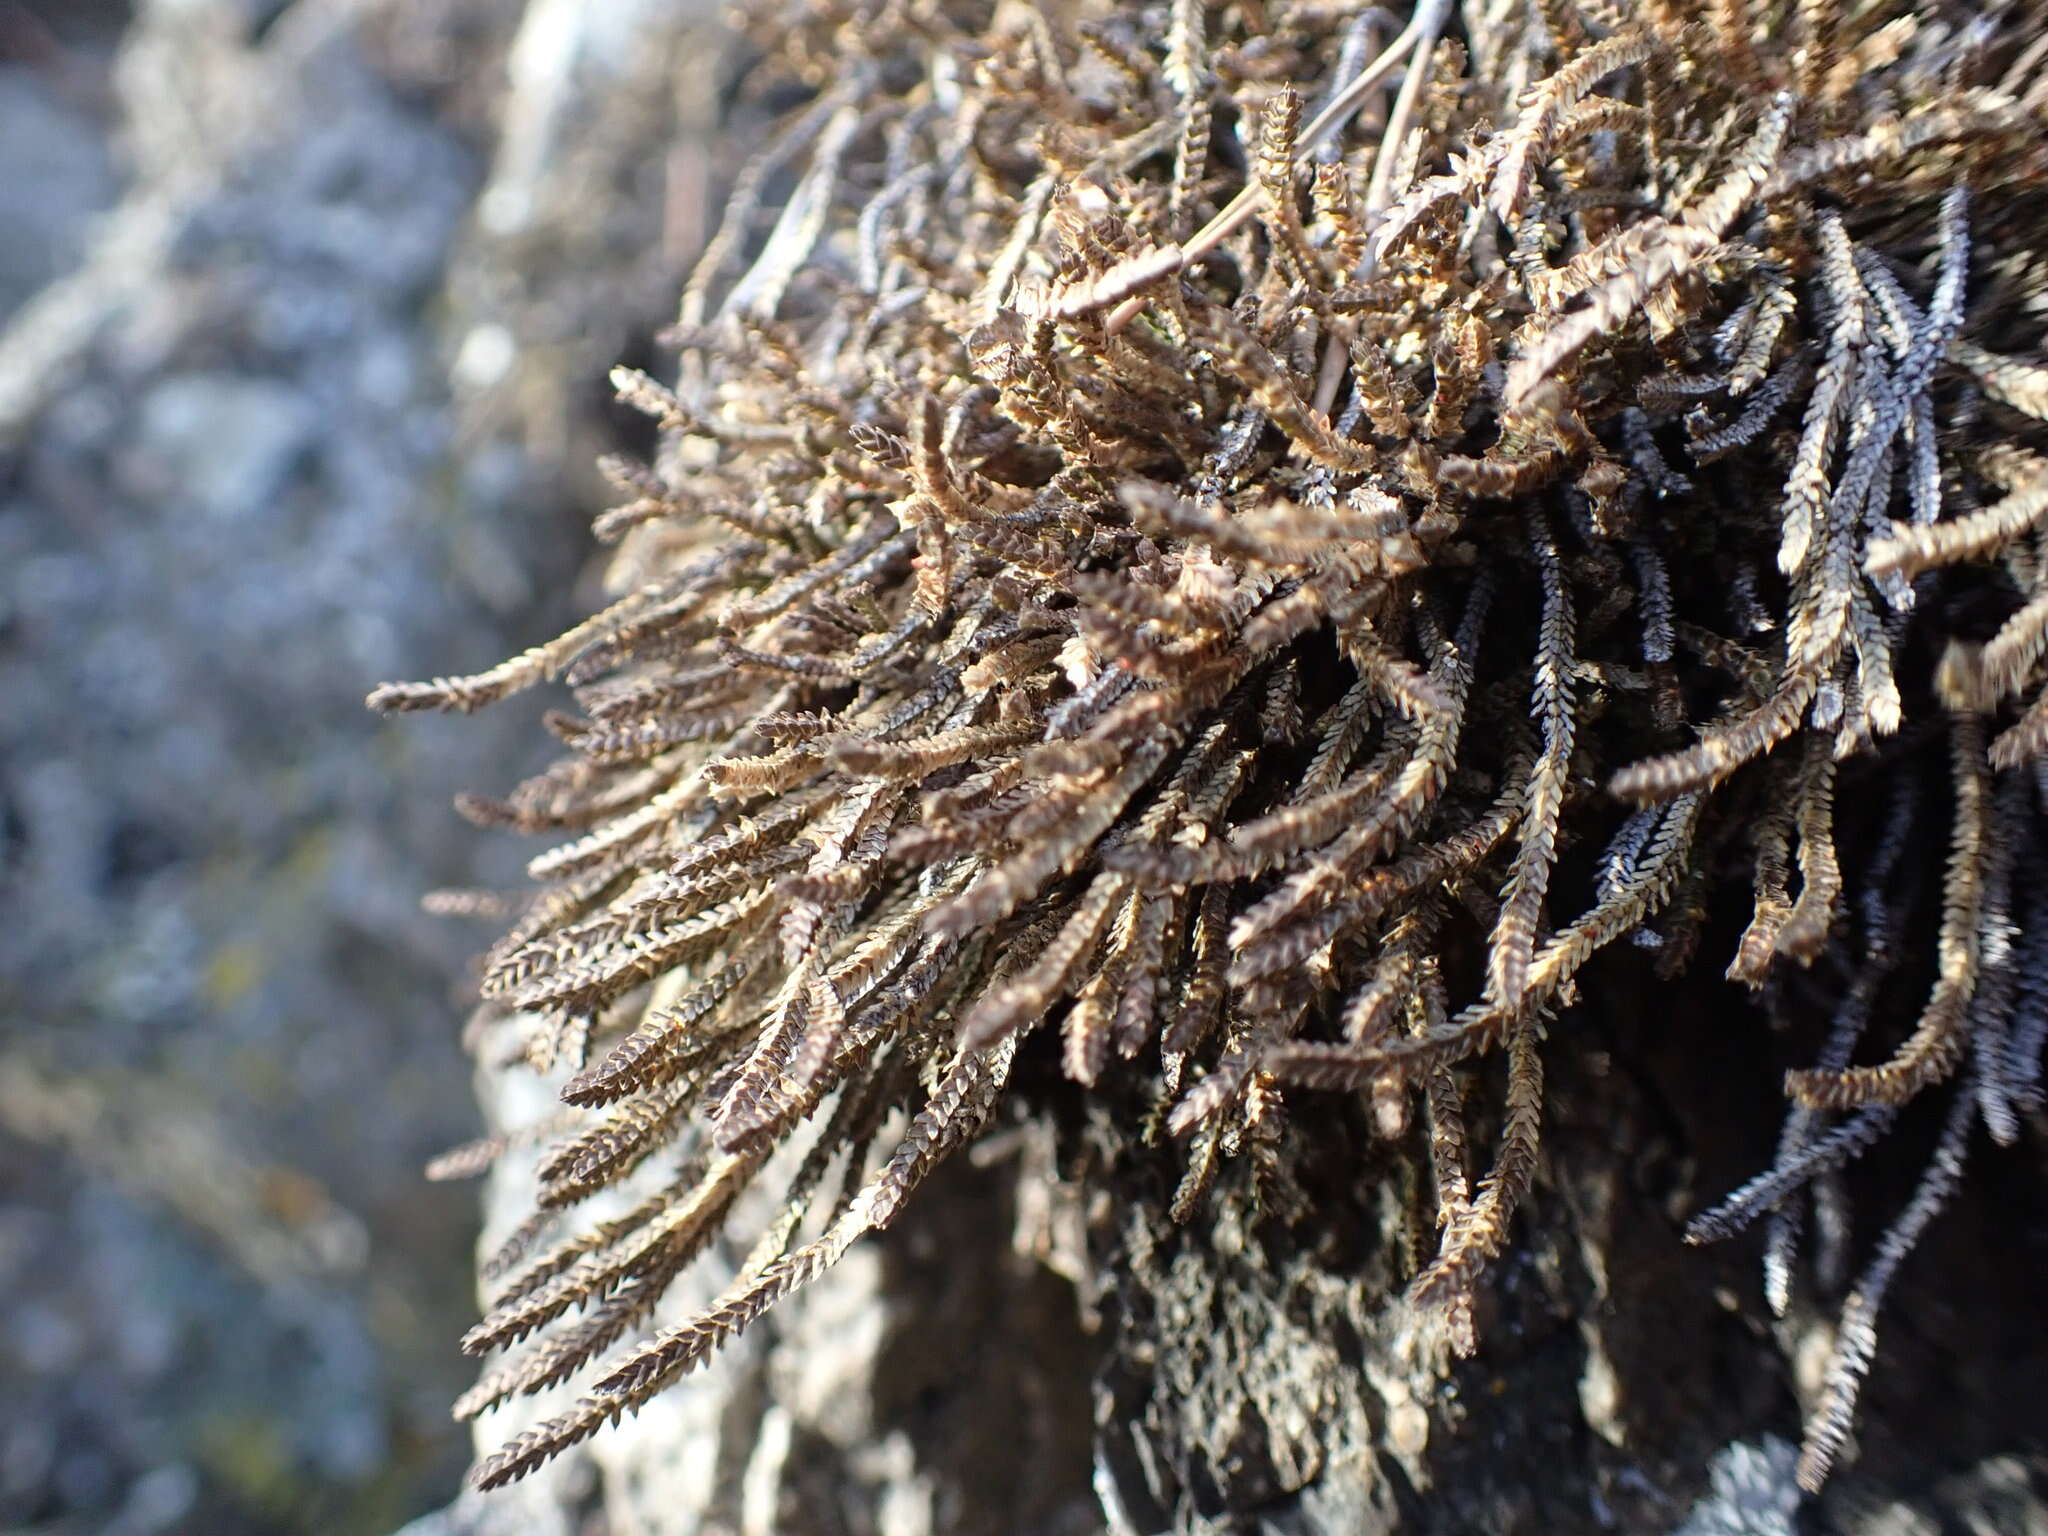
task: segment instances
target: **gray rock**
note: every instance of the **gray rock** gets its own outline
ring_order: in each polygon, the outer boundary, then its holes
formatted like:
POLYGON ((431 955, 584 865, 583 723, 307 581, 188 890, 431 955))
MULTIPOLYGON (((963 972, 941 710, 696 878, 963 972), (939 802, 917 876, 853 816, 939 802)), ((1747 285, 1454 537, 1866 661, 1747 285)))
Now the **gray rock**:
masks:
POLYGON ((1710 1470, 1710 1490, 1672 1536, 1794 1536, 1796 1515, 1803 1497, 1796 1481, 1797 1448, 1779 1437, 1768 1436, 1758 1443, 1734 1442, 1716 1456, 1710 1470))
POLYGON ((0 64, 0 152, 7 172, 0 179, 0 324, 34 292, 75 266, 84 255, 95 218, 113 203, 118 187, 103 124, 80 94, 77 80, 19 63, 0 64))

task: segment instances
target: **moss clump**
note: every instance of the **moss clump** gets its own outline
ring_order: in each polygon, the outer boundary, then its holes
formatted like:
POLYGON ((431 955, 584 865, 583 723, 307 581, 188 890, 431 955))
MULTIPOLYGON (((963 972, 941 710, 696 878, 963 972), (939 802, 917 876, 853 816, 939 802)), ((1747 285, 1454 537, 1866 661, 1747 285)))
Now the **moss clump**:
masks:
MULTIPOLYGON (((741 181, 684 300, 674 386, 622 372, 619 389, 663 428, 656 463, 614 467, 631 500, 601 519, 620 600, 567 635, 482 676, 380 689, 376 707, 464 709, 561 677, 579 710, 549 720, 572 756, 475 817, 570 839, 533 861, 539 888, 487 961, 485 998, 531 1016, 535 1060, 576 1065, 563 1096, 586 1116, 547 1159, 536 1222, 492 1265, 500 1295, 468 1343, 481 1353, 539 1336, 489 1369, 465 1412, 594 1369, 581 1404, 482 1463, 479 1482, 505 1483, 659 1391, 893 1215, 931 1166, 982 1127, 1035 1032, 1054 1036, 1068 1078, 1140 1077, 1157 1103, 1128 1133, 1185 1144, 1175 1216, 1196 1221, 1217 1168, 1313 1131, 1319 1092, 1361 1093, 1433 1169, 1438 1245, 1413 1284, 1470 1350, 1472 1292, 1535 1168, 1549 1021, 1618 940, 1653 947, 1667 976, 1694 962, 1709 890, 1748 880, 1755 913, 1734 954, 1696 957, 1753 989, 1815 964, 1840 1011, 1821 1059, 1793 1077, 1779 1165, 1696 1230, 1731 1231, 1876 1139, 1904 1101, 1939 1090, 1955 1105, 1924 1184, 1853 1294, 1801 1474, 1816 1485, 1843 1437, 1888 1274, 1952 1185, 1974 1124, 2007 1141, 2039 1093, 2048 933, 2036 863, 2048 618, 2048 371, 2000 352, 2038 330, 2048 294, 2041 66, 2023 25, 1956 5, 1720 5, 1702 22, 1667 0, 1423 7, 1394 38, 1318 4, 817 7, 754 19, 757 92, 809 92, 741 181), (653 1304, 784 1142, 824 1124, 734 1287, 702 1318, 647 1338, 653 1304), (543 1241, 557 1216, 653 1157, 674 1174, 624 1217, 543 1241), (1924 1007, 1897 1024, 1872 1004, 1903 956, 1927 975, 1924 1007), (1913 892, 1936 892, 1933 956, 1902 927, 1913 892), (1501 1083, 1495 1134, 1467 1137, 1466 1096, 1501 1083)), ((1780 1291, 1797 1223, 1781 1214, 1772 1243, 1780 1291)))

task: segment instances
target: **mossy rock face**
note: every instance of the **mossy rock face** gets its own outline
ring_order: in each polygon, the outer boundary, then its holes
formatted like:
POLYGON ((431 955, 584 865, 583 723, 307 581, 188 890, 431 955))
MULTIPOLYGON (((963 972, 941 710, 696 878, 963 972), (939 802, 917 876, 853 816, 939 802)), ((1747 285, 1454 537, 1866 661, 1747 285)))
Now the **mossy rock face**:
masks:
POLYGON ((480 675, 379 688, 378 709, 471 711, 541 683, 567 682, 577 711, 548 717, 572 756, 471 816, 562 840, 531 865, 541 888, 484 963, 485 1030, 513 1034, 578 1115, 538 1161, 534 1217, 488 1260, 488 1312, 466 1343, 492 1359, 465 1413, 571 1383, 577 1396, 480 1463, 481 1486, 512 1483, 672 1386, 914 1207, 931 1170, 984 1132, 1053 1138, 1019 1199, 1078 1203, 1041 1250, 1105 1304, 1097 1483, 1133 1530, 1258 1519, 1539 1529, 1675 1518, 1719 1447, 1788 1405, 1806 1414, 1797 1482, 1816 1492, 1847 1441, 1890 1282, 1983 1143, 2013 1144, 2042 1107, 2048 890, 2037 883, 2048 613, 2048 371, 2010 350, 2044 301, 2048 155, 2029 28, 2009 19, 1812 5, 1690 16, 1602 3, 1506 14, 1428 4, 1394 32, 1309 6, 760 12, 741 101, 802 96, 739 182, 683 300, 672 380, 621 367, 614 383, 661 432, 651 463, 615 461, 613 604, 560 638, 480 675), (1840 1327, 1785 1394, 1753 1289, 1679 1250, 1759 1222, 1768 1229, 1765 1297, 1796 1344, 1817 1297, 1840 1327), (1841 1168, 1895 1141, 1913 1150, 1880 1240, 1846 1269, 1841 1168), (728 1286, 679 1319, 660 1311, 672 1280, 728 1237, 746 1254, 728 1286), (1555 1440, 1485 1406, 1494 1384, 1569 1398, 1555 1440), (1663 1331, 1704 1341, 1660 1367, 1663 1331))

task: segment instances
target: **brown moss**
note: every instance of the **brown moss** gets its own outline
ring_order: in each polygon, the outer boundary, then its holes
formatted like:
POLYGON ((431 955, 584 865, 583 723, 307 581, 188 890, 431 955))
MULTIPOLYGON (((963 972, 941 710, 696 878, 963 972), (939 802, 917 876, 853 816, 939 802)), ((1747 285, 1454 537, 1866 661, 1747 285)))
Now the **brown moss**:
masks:
POLYGON ((1148 1081, 1156 1106, 1128 1135, 1185 1138, 1188 1174, 1171 1210, 1193 1221, 1218 1167, 1312 1130, 1319 1092, 1367 1092, 1388 1135, 1417 1116, 1438 1228, 1411 1288, 1472 1348, 1472 1295, 1538 1165, 1544 1053, 1572 1049, 1561 1015, 1620 939, 1689 958, 1707 885, 1753 865, 1756 915, 1729 972, 1754 987, 1811 966, 1841 1003, 1822 1058, 1794 1078, 1778 1167, 1695 1228, 1716 1236, 1771 1210, 1779 1303, 1806 1181, 1869 1144, 1900 1102, 1940 1089, 1956 1105, 1925 1182, 1855 1290, 1801 1476, 1816 1485, 1843 1437, 1889 1273, 1953 1183, 1976 1120, 2003 1142, 2040 1098, 2046 889, 2036 881, 2044 487, 2031 364, 1999 355, 2040 318, 2047 82, 2013 13, 1973 29, 1966 7, 1721 6, 1703 28, 1673 6, 1424 7, 1386 50, 1352 49, 1329 9, 918 6, 757 14, 758 89, 810 92, 741 182, 683 302, 675 384, 622 372, 620 394, 661 423, 664 449, 609 518, 618 603, 572 633, 482 676, 379 689, 376 707, 470 709, 536 682, 567 680, 583 713, 553 721, 578 756, 485 817, 574 839, 535 862, 544 889, 488 960, 485 997, 532 1016, 536 1060, 571 1058, 586 1117, 552 1158, 547 1203, 568 1206, 650 1157, 678 1164, 672 1194, 505 1262, 479 1348, 542 1332, 466 1409, 596 1366, 582 1403, 481 1464, 480 1483, 507 1482, 660 1390, 894 1214, 928 1170, 989 1117, 1033 1031, 1058 1032, 1067 1076, 1148 1081), (679 1329, 643 1337, 656 1298, 775 1150, 822 1120, 778 1224, 719 1304, 679 1329), (1908 945, 1901 915, 1931 881, 1942 911, 1927 1006, 1888 1039, 1873 997, 1908 945), (1939 687, 1933 666, 1965 612, 2012 613, 2020 632, 1962 636, 2005 660, 1939 687), (1507 1080, 1490 1152, 1467 1135, 1462 1099, 1488 1073, 1507 1080))

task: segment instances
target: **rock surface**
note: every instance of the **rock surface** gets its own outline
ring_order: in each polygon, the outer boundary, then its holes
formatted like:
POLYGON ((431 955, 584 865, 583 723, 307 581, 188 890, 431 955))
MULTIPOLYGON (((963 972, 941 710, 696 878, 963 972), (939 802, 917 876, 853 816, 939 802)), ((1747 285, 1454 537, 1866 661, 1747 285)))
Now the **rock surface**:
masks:
MULTIPOLYGON (((0 1527, 35 1531, 382 1532, 449 1493, 466 1449, 445 1408, 466 1377, 452 1344, 469 1317, 469 1194, 421 1184, 421 1161, 476 1127, 452 994, 477 935, 418 913, 431 886, 515 879, 521 852, 478 839, 446 810, 449 791, 518 773, 545 751, 529 713, 494 721, 384 729, 360 709, 368 685, 426 664, 480 664, 547 633, 571 607, 579 492, 561 473, 565 433, 603 436, 602 360, 662 316, 598 281, 585 289, 584 348, 556 346, 539 375, 583 391, 546 445, 490 423, 486 396, 453 377, 452 290, 487 269, 474 211, 489 171, 490 121, 466 121, 433 64, 490 72, 510 38, 499 7, 158 0, 132 17, 69 3, 0 16, 0 311, 0 958, 0 1527)), ((497 324, 539 326, 526 295, 506 296, 497 324)))

